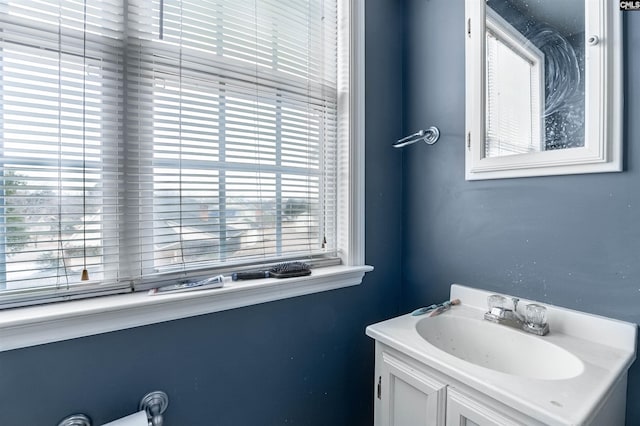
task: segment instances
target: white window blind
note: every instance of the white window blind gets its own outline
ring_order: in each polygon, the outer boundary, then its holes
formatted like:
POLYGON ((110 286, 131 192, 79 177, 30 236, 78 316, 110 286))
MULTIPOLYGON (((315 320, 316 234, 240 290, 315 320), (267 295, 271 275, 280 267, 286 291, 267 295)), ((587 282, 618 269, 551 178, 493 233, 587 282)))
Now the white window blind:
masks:
POLYGON ((0 133, 0 288, 5 293, 26 293, 28 298, 52 294, 79 283, 82 269, 86 267, 93 283, 115 282, 118 272, 118 224, 121 218, 120 199, 121 177, 117 169, 123 150, 123 35, 124 21, 118 1, 72 1, 2 0, 0 4, 0 133))
POLYGON ((486 19, 486 115, 486 139, 483 153, 486 158, 544 151, 544 55, 514 27, 492 9, 488 8, 486 19))
POLYGON ((217 265, 226 266, 312 256, 335 250, 337 81, 337 14, 335 1, 241 1, 168 0, 130 2, 128 68, 135 71, 128 84, 128 126, 130 134, 128 175, 137 178, 132 183, 134 210, 139 217, 130 233, 129 245, 138 276, 217 265))
POLYGON ((337 257, 338 96, 337 92, 338 24, 337 1, 312 0, 285 2, 273 0, 109 0, 0 1, 0 132, 3 184, 1 189, 0 300, 23 300, 117 290, 133 284, 213 270, 254 267, 292 259, 324 259, 337 257), (80 282, 80 272, 87 267, 91 280, 80 282))

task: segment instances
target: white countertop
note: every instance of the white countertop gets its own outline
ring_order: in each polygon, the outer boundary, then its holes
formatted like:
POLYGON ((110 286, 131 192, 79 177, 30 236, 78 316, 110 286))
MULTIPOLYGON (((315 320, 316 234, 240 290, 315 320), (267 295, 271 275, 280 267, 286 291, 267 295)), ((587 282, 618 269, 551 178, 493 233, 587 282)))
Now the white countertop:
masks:
MULTIPOLYGON (((426 316, 412 316, 408 314, 369 326, 366 330, 367 335, 429 366, 454 379, 523 413, 551 425, 556 424, 581 424, 588 420, 597 407, 598 402, 609 392, 635 359, 637 326, 634 324, 544 304, 547 308, 550 331, 546 336, 530 336, 537 339, 542 339, 568 351, 580 359, 584 365, 584 371, 575 377, 557 380, 545 380, 512 375, 485 368, 460 359, 435 347, 422 338, 416 330, 416 324, 426 316)), ((459 316, 484 321, 483 316, 486 311, 486 296, 494 293, 453 284, 451 288, 451 300, 458 298, 462 302, 440 315, 459 316)), ((521 305, 535 302, 521 299, 521 305)), ((495 327, 507 327, 495 323, 495 327)))

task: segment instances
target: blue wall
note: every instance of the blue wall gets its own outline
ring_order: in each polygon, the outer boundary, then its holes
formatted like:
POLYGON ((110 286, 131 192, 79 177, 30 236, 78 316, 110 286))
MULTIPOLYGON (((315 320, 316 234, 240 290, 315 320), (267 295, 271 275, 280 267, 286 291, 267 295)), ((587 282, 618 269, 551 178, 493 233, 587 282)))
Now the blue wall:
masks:
MULTIPOLYGON (((447 297, 450 285, 454 281, 640 323, 640 150, 634 146, 640 137, 640 82, 633 77, 640 75, 640 13, 625 14, 625 143, 626 169, 624 173, 469 182, 464 181, 464 2, 460 0, 367 0, 367 95, 366 214, 367 262, 377 268, 366 276, 361 286, 64 342, 0 353, 0 426, 46 426, 73 412, 87 412, 99 424, 134 411, 143 393, 160 388, 171 395, 167 424, 197 425, 372 425, 373 342, 364 336, 365 325, 447 297), (390 149, 391 141, 430 124, 440 126, 441 140, 433 147, 417 144, 399 151, 390 149)), ((640 368, 633 367, 629 384, 629 419, 640 418, 640 368)))
MULTIPOLYGON (((640 13, 625 13, 625 88, 624 135, 626 165, 624 173, 598 174, 466 182, 464 176, 464 0, 406 0, 406 23, 405 88, 405 134, 430 125, 440 126, 441 139, 435 146, 414 145, 403 150, 404 193, 403 262, 404 271, 402 312, 447 298, 450 284, 454 282, 520 296, 633 322, 640 322, 640 139, 640 13)), ((630 373, 628 416, 631 425, 640 417, 640 368, 635 364, 630 373)))
POLYGON ((390 145, 402 132, 401 34, 402 10, 394 0, 368 0, 366 18, 366 91, 366 262, 376 267, 360 286, 301 297, 208 315, 52 344, 0 353, 0 426, 48 426, 75 412, 86 412, 98 425, 135 411, 140 398, 149 390, 162 389, 170 395, 170 406, 166 416, 167 424, 191 426, 296 425, 371 425, 373 416, 373 342, 364 335, 364 326, 398 314, 401 278, 401 153, 392 151, 390 145))

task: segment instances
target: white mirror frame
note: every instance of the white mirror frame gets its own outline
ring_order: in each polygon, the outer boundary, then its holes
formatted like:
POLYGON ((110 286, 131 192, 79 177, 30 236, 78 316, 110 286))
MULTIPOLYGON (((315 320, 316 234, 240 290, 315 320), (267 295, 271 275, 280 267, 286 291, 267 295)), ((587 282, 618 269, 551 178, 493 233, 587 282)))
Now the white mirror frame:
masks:
POLYGON ((484 158, 485 130, 485 81, 486 77, 485 62, 486 0, 465 0, 466 103, 465 180, 473 180, 622 171, 622 124, 623 102, 622 43, 622 13, 617 0, 585 0, 585 129, 585 140, 584 147, 484 158))

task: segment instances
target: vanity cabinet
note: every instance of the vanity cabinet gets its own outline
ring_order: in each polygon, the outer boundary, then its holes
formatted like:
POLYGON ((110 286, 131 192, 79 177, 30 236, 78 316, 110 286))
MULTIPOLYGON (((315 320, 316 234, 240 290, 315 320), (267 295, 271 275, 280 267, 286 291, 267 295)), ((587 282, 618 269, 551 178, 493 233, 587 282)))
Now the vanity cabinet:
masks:
POLYGON ((503 410, 498 409, 487 404, 483 403, 453 387, 448 387, 447 392, 446 419, 446 426, 526 426, 530 424, 540 424, 529 418, 528 423, 524 423, 511 417, 518 414, 511 409, 509 414, 503 410))
POLYGON ((409 362, 387 351, 381 351, 377 364, 379 368, 376 387, 376 396, 378 403, 376 415, 376 425, 395 426, 445 426, 446 384, 409 362))
POLYGON ((375 426, 534 426, 543 424, 478 393, 399 352, 376 341, 375 410, 375 426))

